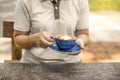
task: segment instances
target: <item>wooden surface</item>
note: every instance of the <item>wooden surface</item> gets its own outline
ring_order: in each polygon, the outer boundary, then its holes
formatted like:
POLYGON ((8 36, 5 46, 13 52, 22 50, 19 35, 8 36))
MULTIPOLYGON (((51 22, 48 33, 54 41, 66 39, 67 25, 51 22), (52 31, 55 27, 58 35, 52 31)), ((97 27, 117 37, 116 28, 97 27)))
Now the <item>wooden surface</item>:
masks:
POLYGON ((43 63, 37 64, 24 64, 16 63, 18 64, 8 63, 2 63, 4 64, 0 64, 0 80, 120 80, 120 63, 79 63, 63 64, 51 63, 47 64, 43 63))
POLYGON ((7 21, 3 21, 3 37, 11 38, 12 51, 11 49, 12 53, 11 51, 12 55, 11 58, 12 56, 12 60, 19 60, 21 57, 22 50, 21 49, 16 47, 13 39, 13 28, 14 22, 10 20, 5 20, 7 21))
POLYGON ((13 33, 13 26, 14 22, 12 21, 3 21, 3 37, 7 37, 8 38, 12 37, 13 33))

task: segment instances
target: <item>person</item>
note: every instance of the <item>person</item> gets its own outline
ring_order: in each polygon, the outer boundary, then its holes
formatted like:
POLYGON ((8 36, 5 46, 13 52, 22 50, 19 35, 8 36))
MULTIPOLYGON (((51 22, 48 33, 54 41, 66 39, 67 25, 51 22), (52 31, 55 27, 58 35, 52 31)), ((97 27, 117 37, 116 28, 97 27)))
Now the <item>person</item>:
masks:
POLYGON ((14 31, 13 36, 16 46, 20 48, 25 49, 24 53, 22 55, 21 62, 26 63, 35 63, 46 62, 46 63, 50 62, 54 62, 73 63, 80 62, 80 58, 79 54, 74 55, 64 54, 61 53, 51 49, 52 48, 48 48, 53 44, 53 37, 60 34, 64 34, 76 36, 76 42, 83 50, 86 44, 87 46, 89 34, 89 9, 88 0, 18 0, 15 10, 15 16, 14 31))

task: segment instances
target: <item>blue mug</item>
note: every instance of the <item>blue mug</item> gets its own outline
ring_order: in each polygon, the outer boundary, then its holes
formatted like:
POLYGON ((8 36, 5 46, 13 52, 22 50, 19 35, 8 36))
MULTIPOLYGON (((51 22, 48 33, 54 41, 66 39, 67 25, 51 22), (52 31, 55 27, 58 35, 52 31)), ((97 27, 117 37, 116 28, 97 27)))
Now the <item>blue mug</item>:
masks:
POLYGON ((73 48, 75 44, 76 38, 74 36, 64 35, 59 35, 55 37, 55 41, 58 47, 63 50, 67 50, 73 48), (67 37, 65 40, 64 37, 67 37))

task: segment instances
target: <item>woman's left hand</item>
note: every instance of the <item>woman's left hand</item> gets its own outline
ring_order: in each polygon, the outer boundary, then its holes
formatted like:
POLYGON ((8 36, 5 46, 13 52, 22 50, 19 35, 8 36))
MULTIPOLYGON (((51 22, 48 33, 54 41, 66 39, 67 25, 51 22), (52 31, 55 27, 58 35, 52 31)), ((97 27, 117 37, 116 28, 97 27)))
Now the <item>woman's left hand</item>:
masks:
POLYGON ((82 48, 80 49, 84 49, 84 42, 81 38, 77 38, 76 43, 78 45, 82 48))

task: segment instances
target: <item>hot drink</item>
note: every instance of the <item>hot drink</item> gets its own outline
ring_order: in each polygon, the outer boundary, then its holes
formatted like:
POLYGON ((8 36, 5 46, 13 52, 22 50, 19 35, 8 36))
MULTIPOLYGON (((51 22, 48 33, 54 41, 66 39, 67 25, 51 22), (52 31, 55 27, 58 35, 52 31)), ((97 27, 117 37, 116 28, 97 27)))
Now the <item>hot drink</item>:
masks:
POLYGON ((75 44, 75 42, 76 38, 74 36, 64 35, 58 35, 57 37, 56 35, 55 41, 56 39, 57 46, 61 49, 67 50, 68 49, 72 48, 75 44))
POLYGON ((64 40, 73 40, 77 39, 73 36, 65 35, 60 35, 56 36, 57 39, 64 40))

